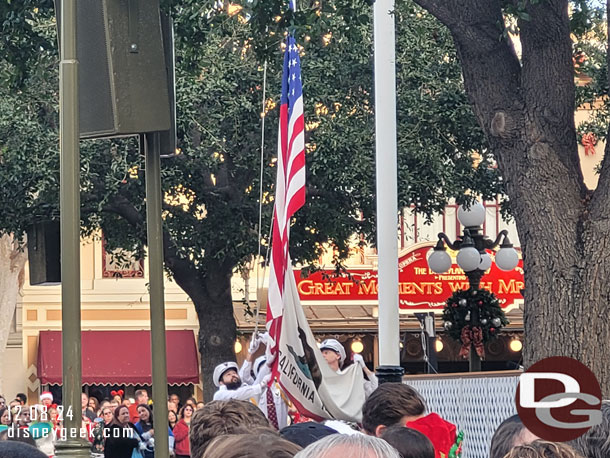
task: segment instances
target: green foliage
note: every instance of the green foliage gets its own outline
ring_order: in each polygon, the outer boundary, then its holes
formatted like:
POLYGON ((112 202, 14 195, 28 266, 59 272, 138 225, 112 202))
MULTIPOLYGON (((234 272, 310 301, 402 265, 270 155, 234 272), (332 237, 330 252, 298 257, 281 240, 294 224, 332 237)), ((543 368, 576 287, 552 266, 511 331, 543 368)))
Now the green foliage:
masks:
MULTIPOLYGON (((293 259, 310 263, 318 258, 324 243, 330 242, 336 251, 336 262, 348 255, 350 238, 356 234, 374 243, 375 231, 374 120, 372 39, 372 9, 367 3, 348 0, 302 4, 298 13, 287 12, 283 1, 243 1, 241 12, 229 11, 229 4, 218 10, 211 1, 179 0, 171 3, 176 29, 178 124, 180 155, 162 161, 162 181, 165 194, 164 221, 173 249, 202 275, 222 264, 239 267, 257 252, 258 201, 264 61, 267 66, 267 79, 263 183, 263 235, 267 236, 273 205, 274 163, 282 55, 281 45, 286 27, 292 28, 303 48, 302 63, 307 131, 307 203, 298 213, 291 231, 293 259)), ((399 180, 399 205, 414 205, 428 215, 443 209, 451 197, 461 201, 470 190, 490 198, 501 191, 501 184, 481 130, 477 126, 464 92, 459 65, 449 34, 432 17, 408 1, 397 5, 397 80, 399 180)), ((16 15, 7 25, 19 31, 0 64, 2 79, 0 114, 0 149, 2 156, 0 203, 9 210, 0 219, 0 230, 20 232, 34 220, 56 217, 58 204, 57 97, 57 58, 54 52, 32 52, 27 40, 44 50, 54 47, 52 10, 43 2, 35 15, 28 4, 5 6, 16 15), (23 82, 19 91, 13 83, 18 80, 23 82)), ((141 250, 146 237, 142 222, 145 208, 143 160, 133 139, 81 142, 82 180, 82 222, 85 235, 103 228, 110 249, 121 246, 130 250, 141 250), (126 202, 140 218, 128 219, 116 208, 126 202)))
POLYGON ((482 341, 486 342, 497 337, 502 327, 507 326, 509 322, 500 306, 498 299, 491 292, 481 289, 469 289, 465 290, 457 290, 447 301, 443 313, 444 326, 449 335, 454 339, 461 341, 462 332, 465 327, 473 328, 477 327, 481 329, 482 333, 482 341), (479 318, 475 323, 475 310, 479 318))

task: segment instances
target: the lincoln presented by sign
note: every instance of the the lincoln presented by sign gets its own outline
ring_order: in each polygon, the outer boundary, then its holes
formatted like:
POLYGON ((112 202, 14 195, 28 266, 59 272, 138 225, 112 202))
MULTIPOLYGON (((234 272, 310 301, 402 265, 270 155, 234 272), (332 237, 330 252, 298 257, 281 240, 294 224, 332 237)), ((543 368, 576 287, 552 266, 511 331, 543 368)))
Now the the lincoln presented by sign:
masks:
MULTIPOLYGON (((399 307, 404 310, 435 309, 441 310, 447 299, 457 290, 468 288, 468 281, 462 270, 455 263, 447 273, 437 274, 430 270, 427 263, 427 255, 435 243, 418 244, 402 254, 399 259, 399 307)), ((376 301, 378 289, 377 271, 370 268, 348 269, 349 276, 336 277, 334 270, 320 270, 306 277, 302 277, 299 270, 295 270, 298 291, 302 301, 376 301)), ((504 309, 510 309, 524 301, 521 291, 524 287, 522 260, 520 259, 517 267, 510 272, 502 271, 494 263, 479 286, 494 293, 504 309)), ((488 252, 492 258, 494 252, 488 252)))

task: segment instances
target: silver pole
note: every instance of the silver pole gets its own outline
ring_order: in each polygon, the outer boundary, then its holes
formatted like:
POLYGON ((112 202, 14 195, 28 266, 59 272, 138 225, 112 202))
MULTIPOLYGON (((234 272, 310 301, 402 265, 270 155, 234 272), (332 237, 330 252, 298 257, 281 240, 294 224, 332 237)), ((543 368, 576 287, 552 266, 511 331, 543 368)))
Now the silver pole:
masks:
POLYGON ((397 189, 396 99, 395 62, 395 29, 393 12, 394 0, 376 0, 374 7, 374 55, 375 89, 376 161, 377 218, 378 270, 379 278, 379 366, 392 366, 399 371, 399 327, 398 294, 397 189))

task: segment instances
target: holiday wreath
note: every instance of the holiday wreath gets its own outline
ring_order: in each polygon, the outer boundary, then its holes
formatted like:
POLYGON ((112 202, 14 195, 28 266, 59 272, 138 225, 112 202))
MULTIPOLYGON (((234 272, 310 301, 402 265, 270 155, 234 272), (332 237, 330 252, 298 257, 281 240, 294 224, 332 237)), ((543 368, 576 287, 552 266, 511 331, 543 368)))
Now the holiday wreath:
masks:
POLYGON ((496 337, 502 327, 506 326, 509 322, 500 306, 498 299, 491 292, 481 289, 457 290, 447 301, 443 312, 444 328, 453 339, 458 340, 463 344, 459 355, 465 357, 469 355, 471 343, 473 344, 478 355, 484 358, 484 343, 496 337))

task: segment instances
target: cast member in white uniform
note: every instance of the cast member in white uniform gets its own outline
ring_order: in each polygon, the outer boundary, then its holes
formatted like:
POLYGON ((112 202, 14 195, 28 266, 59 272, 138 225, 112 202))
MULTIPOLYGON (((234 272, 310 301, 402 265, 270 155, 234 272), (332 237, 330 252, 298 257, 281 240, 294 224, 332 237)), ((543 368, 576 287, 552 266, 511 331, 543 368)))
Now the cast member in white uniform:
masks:
MULTIPOLYGON (((325 339, 320 346, 320 349, 325 359, 329 365, 335 372, 339 372, 346 358, 346 353, 342 344, 335 339, 325 339)), ((359 364, 361 367, 365 375, 364 388, 365 394, 367 398, 378 386, 378 380, 375 374, 366 366, 362 357, 360 354, 354 353, 353 358, 354 363, 359 364)))
POLYGON ((259 399, 260 395, 264 392, 270 379, 270 375, 259 382, 251 385, 243 383, 238 373, 238 365, 234 362, 226 362, 219 365, 215 368, 213 376, 215 385, 220 388, 214 395, 213 400, 228 400, 232 399, 248 401, 252 398, 259 399))

